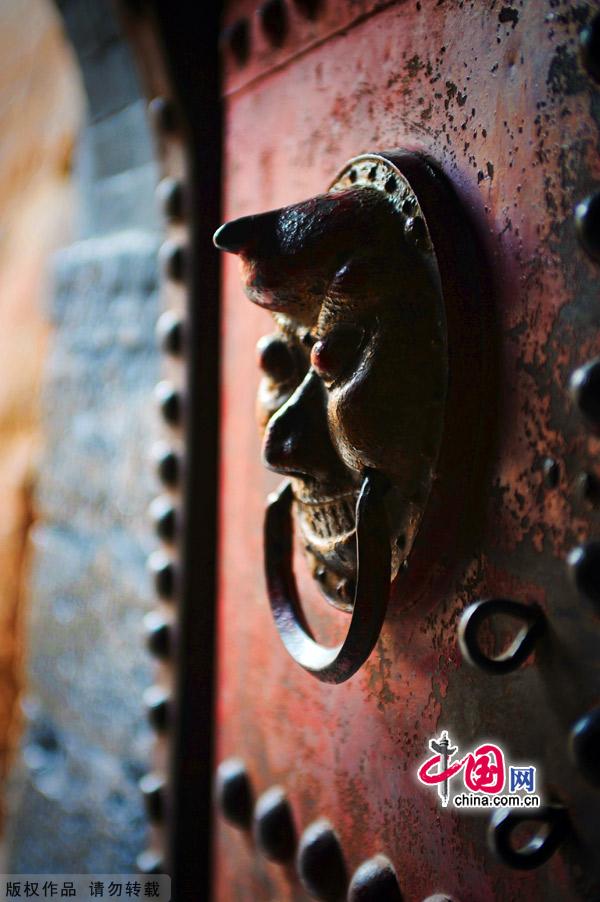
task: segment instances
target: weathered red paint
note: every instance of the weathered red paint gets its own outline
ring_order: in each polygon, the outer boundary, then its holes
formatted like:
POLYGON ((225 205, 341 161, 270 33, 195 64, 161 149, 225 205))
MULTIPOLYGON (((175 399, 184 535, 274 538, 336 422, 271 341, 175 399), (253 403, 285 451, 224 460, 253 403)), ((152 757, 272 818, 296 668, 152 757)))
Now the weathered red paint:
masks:
MULTIPOLYGON (((483 510, 466 546, 428 564, 435 579, 417 580, 409 603, 397 587, 379 643, 365 667, 345 685, 320 684, 290 661, 270 620, 262 567, 262 524, 265 499, 278 480, 263 469, 253 412, 259 375, 255 360, 255 340, 272 329, 268 314, 251 306, 242 295, 235 258, 224 259, 224 273, 218 727, 217 761, 234 754, 245 759, 258 794, 277 782, 286 787, 299 831, 317 817, 327 816, 339 832, 350 872, 371 855, 382 852, 394 862, 405 899, 418 901, 438 890, 465 902, 598 898, 592 863, 600 835, 588 788, 566 757, 569 726, 598 699, 597 619, 567 580, 563 557, 574 543, 597 534, 597 514, 577 499, 574 485, 579 472, 596 470, 600 448, 570 404, 566 387, 571 370, 600 351, 596 289, 597 268, 577 246, 571 210, 600 180, 596 91, 578 62, 577 36, 589 8, 550 0, 508 3, 449 0, 382 4, 376 12, 329 0, 326 21, 306 23, 293 13, 286 42, 277 51, 257 50, 245 70, 233 67, 227 81, 225 219, 296 202, 324 191, 345 160, 364 152, 411 147, 436 159, 469 211, 489 261, 493 285, 489 296, 494 376, 485 463, 474 489, 483 510), (482 739, 498 740, 513 760, 538 763, 546 789, 568 805, 574 836, 550 862, 534 872, 516 873, 495 860, 485 844, 487 817, 439 810, 436 796, 417 783, 416 769, 427 753, 427 741, 443 727, 465 748, 482 739), (457 626, 462 610, 475 599, 495 595, 542 605, 550 627, 534 659, 514 674, 494 677, 465 667, 458 652, 457 626), (542 475, 546 456, 560 463, 559 486, 548 488, 542 475)), ((306 899, 293 870, 266 862, 247 836, 224 824, 216 815, 216 900, 306 899)), ((344 630, 347 615, 327 609, 306 574, 300 573, 301 592, 319 636, 327 641, 344 630)), ((229 22, 255 5, 231 2, 229 22)), ((454 501, 459 521, 470 518, 459 493, 454 501)), ((252 34, 260 34, 253 11, 252 34)))

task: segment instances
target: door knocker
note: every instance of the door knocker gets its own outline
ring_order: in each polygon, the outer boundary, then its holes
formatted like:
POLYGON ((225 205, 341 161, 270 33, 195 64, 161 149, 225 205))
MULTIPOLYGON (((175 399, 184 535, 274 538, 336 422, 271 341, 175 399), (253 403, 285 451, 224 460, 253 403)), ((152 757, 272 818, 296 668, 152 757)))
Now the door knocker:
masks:
POLYGON ((269 500, 265 524, 265 566, 271 609, 282 640, 295 661, 322 681, 340 683, 352 676, 369 656, 381 631, 392 583, 408 561, 434 483, 443 430, 449 377, 448 334, 443 281, 430 228, 413 182, 430 185, 434 177, 428 163, 416 154, 366 154, 348 162, 326 193, 291 206, 227 222, 215 233, 215 246, 240 256, 242 278, 248 299, 272 312, 277 331, 258 342, 259 362, 263 372, 257 405, 265 466, 287 477, 282 489, 269 500), (316 643, 303 615, 292 568, 293 519, 297 524, 311 571, 324 597, 334 606, 353 614, 346 638, 338 648, 327 648, 316 643))

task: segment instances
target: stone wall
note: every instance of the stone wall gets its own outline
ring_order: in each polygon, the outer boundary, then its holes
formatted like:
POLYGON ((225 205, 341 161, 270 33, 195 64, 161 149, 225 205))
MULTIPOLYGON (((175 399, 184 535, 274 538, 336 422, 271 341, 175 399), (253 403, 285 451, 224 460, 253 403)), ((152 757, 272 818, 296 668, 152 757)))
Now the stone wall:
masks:
POLYGON ((14 782, 9 851, 11 872, 126 872, 134 869, 136 855, 142 851, 146 826, 137 782, 148 765, 151 738, 142 713, 142 691, 150 682, 150 670, 141 635, 142 618, 151 601, 145 559, 150 546, 145 512, 152 493, 152 479, 145 455, 154 426, 150 392, 158 373, 153 333, 156 311, 155 237, 139 231, 86 239, 56 255, 52 319, 54 329, 43 402, 45 447, 36 495, 39 519, 32 533, 33 552, 28 639, 28 723, 18 775, 14 782))

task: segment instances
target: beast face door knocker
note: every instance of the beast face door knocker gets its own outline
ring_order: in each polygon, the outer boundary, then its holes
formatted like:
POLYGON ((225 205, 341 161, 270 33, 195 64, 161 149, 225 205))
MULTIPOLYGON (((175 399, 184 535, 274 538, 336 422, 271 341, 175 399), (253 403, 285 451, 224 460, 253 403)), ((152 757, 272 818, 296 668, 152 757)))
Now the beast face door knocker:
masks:
POLYGON ((277 330, 259 341, 259 359, 263 374, 257 400, 265 466, 286 476, 285 484, 269 500, 265 524, 265 566, 271 609, 282 640, 294 660, 322 681, 340 683, 359 670, 375 645, 383 623, 392 583, 407 566, 434 485, 443 435, 449 380, 447 294, 456 292, 456 280, 444 274, 424 201, 445 193, 438 173, 416 154, 368 154, 352 159, 335 179, 328 192, 292 206, 227 222, 213 238, 218 248, 239 255, 245 292, 251 301, 271 311, 277 330), (292 568, 293 511, 313 575, 327 601, 352 615, 346 639, 336 648, 323 647, 314 639, 303 613, 292 568))

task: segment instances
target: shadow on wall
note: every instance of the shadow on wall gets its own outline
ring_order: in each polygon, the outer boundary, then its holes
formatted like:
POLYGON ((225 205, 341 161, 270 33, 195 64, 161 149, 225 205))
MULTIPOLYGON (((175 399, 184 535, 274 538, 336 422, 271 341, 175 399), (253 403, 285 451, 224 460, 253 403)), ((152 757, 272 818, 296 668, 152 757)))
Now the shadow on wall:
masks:
POLYGON ((142 708, 142 691, 150 682, 150 665, 143 647, 141 622, 152 601, 144 560, 152 544, 145 511, 155 489, 146 453, 156 426, 151 399, 160 364, 153 331, 158 311, 156 256, 160 230, 153 199, 157 173, 134 67, 116 29, 109 0, 59 0, 60 15, 49 0, 4 0, 0 13, 3 68, 0 78, 0 416, 0 478, 4 503, 0 540, 0 590, 1 644, 0 728, 3 775, 14 757, 8 788, 4 870, 15 873, 131 872, 144 844, 146 825, 137 781, 149 765, 151 739, 142 708), (15 752, 19 734, 16 698, 24 681, 21 754, 15 752), (78 59, 74 60, 65 31, 78 59))

